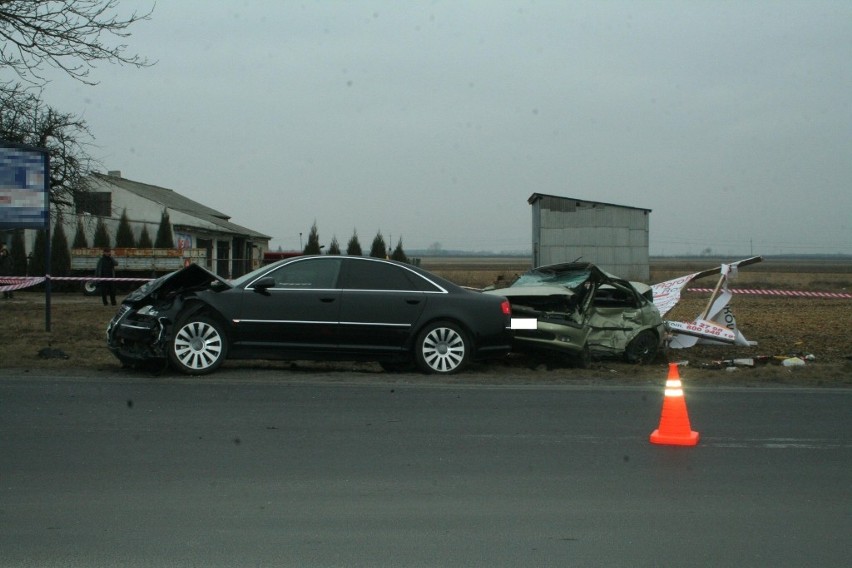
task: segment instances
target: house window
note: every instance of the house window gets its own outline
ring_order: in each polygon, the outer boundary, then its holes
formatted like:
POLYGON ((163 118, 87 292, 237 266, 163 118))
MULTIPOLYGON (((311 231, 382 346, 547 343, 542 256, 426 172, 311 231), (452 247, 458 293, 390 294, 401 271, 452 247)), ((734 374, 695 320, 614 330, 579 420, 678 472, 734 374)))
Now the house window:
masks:
POLYGON ((78 214, 87 213, 97 216, 110 217, 112 213, 111 202, 111 192, 85 192, 75 196, 75 205, 78 214))

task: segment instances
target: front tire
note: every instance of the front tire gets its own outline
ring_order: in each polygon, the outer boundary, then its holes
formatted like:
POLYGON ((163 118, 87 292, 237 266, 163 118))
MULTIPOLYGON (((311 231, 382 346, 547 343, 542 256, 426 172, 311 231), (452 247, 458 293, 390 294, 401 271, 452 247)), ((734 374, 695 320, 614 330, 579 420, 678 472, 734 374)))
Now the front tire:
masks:
POLYGON ((658 337, 655 333, 649 330, 644 330, 637 335, 633 340, 631 340, 625 349, 625 358, 629 363, 640 364, 647 364, 653 361, 657 354, 659 345, 658 337))
POLYGON ((227 340, 222 326, 214 319, 201 315, 193 315, 179 325, 169 346, 169 358, 172 365, 180 372, 191 375, 201 375, 213 372, 224 362, 227 354, 227 340))
POLYGON ((428 326, 419 334, 416 344, 416 356, 417 364, 423 372, 431 374, 452 374, 461 371, 468 363, 470 359, 471 344, 463 330, 456 325, 448 322, 436 322, 428 326))
POLYGON ((580 352, 571 357, 571 362, 573 367, 581 369, 588 369, 591 364, 591 354, 590 349, 588 343, 586 343, 580 352))

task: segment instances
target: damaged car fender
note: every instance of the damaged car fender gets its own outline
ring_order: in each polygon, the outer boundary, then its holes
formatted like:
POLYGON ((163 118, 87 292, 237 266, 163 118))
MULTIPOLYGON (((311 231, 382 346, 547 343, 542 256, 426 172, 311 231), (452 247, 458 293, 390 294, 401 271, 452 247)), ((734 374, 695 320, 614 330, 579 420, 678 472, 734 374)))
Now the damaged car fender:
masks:
POLYGON ((210 306, 196 297, 195 291, 215 289, 225 290, 231 288, 229 283, 199 266, 192 264, 186 268, 166 275, 145 284, 127 296, 118 312, 109 323, 107 329, 107 347, 123 364, 128 365, 154 360, 167 361, 175 334, 175 327, 189 318, 206 310, 212 310, 210 306))

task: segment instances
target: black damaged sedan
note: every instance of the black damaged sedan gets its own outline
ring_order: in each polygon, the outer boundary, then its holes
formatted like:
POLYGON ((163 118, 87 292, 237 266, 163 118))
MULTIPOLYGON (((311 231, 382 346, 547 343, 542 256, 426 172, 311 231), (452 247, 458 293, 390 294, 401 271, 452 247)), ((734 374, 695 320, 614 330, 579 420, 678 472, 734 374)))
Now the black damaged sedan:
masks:
POLYGON ((451 374, 460 371, 472 360, 506 356, 510 349, 510 305, 505 298, 469 291, 415 266, 375 258, 331 255, 294 257, 263 267, 229 282, 194 264, 146 284, 128 295, 107 328, 108 347, 123 364, 131 365, 149 362, 167 362, 183 373, 198 375, 213 372, 227 359, 375 360, 387 370, 403 370, 415 365, 425 373, 451 374))

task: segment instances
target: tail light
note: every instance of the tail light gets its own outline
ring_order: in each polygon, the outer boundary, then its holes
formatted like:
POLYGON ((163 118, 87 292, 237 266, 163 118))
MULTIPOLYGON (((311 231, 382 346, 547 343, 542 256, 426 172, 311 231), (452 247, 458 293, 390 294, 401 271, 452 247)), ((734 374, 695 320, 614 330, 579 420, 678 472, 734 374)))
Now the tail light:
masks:
POLYGON ((511 316, 511 306, 509 301, 508 300, 504 300, 501 304, 501 309, 503 314, 509 316, 511 316))

